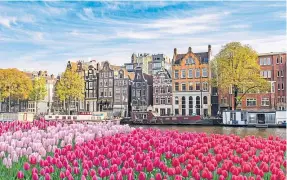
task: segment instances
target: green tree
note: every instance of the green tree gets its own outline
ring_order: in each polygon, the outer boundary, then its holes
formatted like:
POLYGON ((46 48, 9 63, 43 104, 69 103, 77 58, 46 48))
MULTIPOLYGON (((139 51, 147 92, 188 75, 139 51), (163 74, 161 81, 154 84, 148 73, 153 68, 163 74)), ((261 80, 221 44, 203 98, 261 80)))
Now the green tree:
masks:
POLYGON ((74 69, 71 69, 67 68, 65 72, 64 72, 56 86, 56 94, 59 99, 63 102, 67 102, 68 108, 68 112, 70 115, 70 109, 71 101, 76 99, 81 100, 85 99, 84 98, 84 91, 85 83, 83 77, 78 74, 74 69))
POLYGON ((9 108, 9 113, 11 109, 11 101, 12 99, 17 100, 23 100, 28 99, 30 92, 32 88, 32 83, 31 79, 27 76, 27 74, 14 68, 10 69, 0 69, 0 91, 1 95, 0 96, 2 100, 6 98, 8 98, 9 108))
POLYGON ((46 96, 47 95, 46 80, 44 77, 36 77, 33 81, 33 87, 30 93, 29 99, 36 102, 36 112, 34 113, 38 114, 38 104, 40 100, 44 100, 44 99, 46 96))
POLYGON ((270 90, 270 84, 264 79, 260 75, 260 67, 258 63, 258 57, 257 52, 247 45, 243 45, 238 42, 232 42, 225 45, 215 57, 212 63, 213 75, 213 85, 217 85, 218 89, 224 92, 228 92, 229 89, 232 88, 232 93, 234 96, 234 104, 233 108, 236 109, 237 105, 248 92, 261 92, 270 90))

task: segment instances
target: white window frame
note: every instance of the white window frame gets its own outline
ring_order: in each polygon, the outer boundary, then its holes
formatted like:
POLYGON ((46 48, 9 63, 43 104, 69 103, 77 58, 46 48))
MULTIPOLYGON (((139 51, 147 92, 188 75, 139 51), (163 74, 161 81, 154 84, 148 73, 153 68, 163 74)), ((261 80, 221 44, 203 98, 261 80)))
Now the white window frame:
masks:
POLYGON ((263 97, 265 98, 261 98, 261 106, 270 106, 270 102, 269 98, 263 97))
POLYGON ((186 77, 186 70, 182 69, 184 70, 181 70, 181 79, 185 79, 186 77))
POLYGON ((179 70, 175 70, 174 73, 174 79, 179 79, 179 70))
POLYGON ((188 69, 188 78, 193 78, 193 69, 188 69))
POLYGON ((200 69, 197 69, 195 70, 195 76, 196 78, 200 78, 200 69), (199 74, 198 73, 199 73, 199 74), (199 75, 199 76, 198 75, 199 75))
POLYGON ((208 77, 208 72, 207 68, 202 68, 202 77, 208 77), (206 76, 205 74, 206 72, 206 76))
POLYGON ((255 98, 247 98, 246 101, 246 106, 249 107, 253 107, 257 105, 257 99, 255 98), (254 102, 255 100, 255 105, 248 105, 248 101, 250 101, 254 102))

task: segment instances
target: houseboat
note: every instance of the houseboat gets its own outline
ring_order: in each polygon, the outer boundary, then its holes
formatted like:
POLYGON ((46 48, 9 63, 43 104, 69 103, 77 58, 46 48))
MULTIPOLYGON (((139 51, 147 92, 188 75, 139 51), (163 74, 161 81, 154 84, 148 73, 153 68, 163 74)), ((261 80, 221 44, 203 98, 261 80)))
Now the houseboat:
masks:
POLYGON ((28 122, 32 122, 34 118, 34 113, 29 112, 25 112, 11 113, 1 113, 0 111, 0 122, 6 122, 17 121, 28 122))
POLYGON ((227 111, 223 111, 223 120, 222 118, 223 125, 236 126, 241 126, 260 127, 285 127, 286 129, 286 111, 245 111, 235 110, 233 111, 229 110, 225 110, 227 111))
POLYGON ((112 121, 113 122, 118 125, 120 120, 116 119, 109 118, 107 112, 80 112, 76 115, 47 115, 45 116, 45 120, 50 121, 54 121, 71 122, 90 122, 95 123, 112 121))
POLYGON ((130 124, 136 124, 149 125, 153 124, 164 125, 181 125, 196 124, 200 122, 201 121, 201 117, 199 115, 185 116, 162 116, 157 114, 157 113, 150 111, 138 111, 136 112, 132 112, 131 115, 130 124))

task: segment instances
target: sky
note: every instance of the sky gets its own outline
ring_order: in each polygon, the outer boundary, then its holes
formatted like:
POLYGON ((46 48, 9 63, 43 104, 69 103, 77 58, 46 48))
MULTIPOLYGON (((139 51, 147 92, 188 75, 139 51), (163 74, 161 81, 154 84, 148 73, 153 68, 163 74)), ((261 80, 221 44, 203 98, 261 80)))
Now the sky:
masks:
POLYGON ((68 61, 89 60, 103 61, 107 60, 116 65, 122 65, 130 61, 132 53, 146 53, 155 54, 162 53, 172 58, 174 47, 178 53, 187 53, 188 47, 192 47, 193 52, 206 52, 209 43, 212 47, 212 52, 214 56, 225 43, 236 41, 252 46, 258 53, 277 52, 286 51, 286 1, 256 1, 252 2, 242 1, 156 1, 149 2, 145 1, 138 2, 130 1, 70 2, 56 2, 52 1, 30 2, 6 2, 0 1, 0 68, 10 68, 15 67, 25 71, 46 70, 51 74, 58 74, 64 70, 68 61))

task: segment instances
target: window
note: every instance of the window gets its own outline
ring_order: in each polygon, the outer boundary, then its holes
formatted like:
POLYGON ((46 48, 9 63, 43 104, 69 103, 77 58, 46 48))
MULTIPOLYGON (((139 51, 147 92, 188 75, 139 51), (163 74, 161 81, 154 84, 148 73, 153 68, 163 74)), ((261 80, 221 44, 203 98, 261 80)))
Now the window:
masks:
POLYGON ((135 96, 135 89, 133 89, 132 92, 132 96, 135 96))
POLYGON ((109 92, 109 96, 112 97, 112 89, 110 87, 109 92))
POLYGON ((196 83, 196 90, 200 90, 200 83, 196 83))
POLYGON ((223 97, 222 99, 221 97, 221 104, 227 104, 227 98, 223 97))
POLYGON ((161 98, 161 104, 164 104, 162 105, 166 104, 166 99, 165 98, 161 98))
POLYGON ((283 72, 285 71, 281 70, 281 77, 284 77, 283 72))
POLYGON ((155 108, 155 112, 159 113, 158 112, 158 108, 155 108))
POLYGON ((105 72, 104 75, 105 78, 109 77, 108 76, 108 72, 105 72))
POLYGON ((260 58, 260 65, 271 65, 271 58, 269 57, 266 58, 265 56, 264 58, 260 58))
POLYGON ((136 95, 137 97, 141 97, 141 90, 136 90, 136 95))
POLYGON ((281 101, 281 97, 279 95, 277 100, 278 102, 276 103, 280 103, 281 101))
POLYGON ((179 104, 179 101, 177 95, 175 98, 175 104, 179 104))
POLYGON ((100 80, 100 86, 103 86, 103 80, 100 80))
POLYGON ((113 86, 113 80, 111 79, 109 79, 109 86, 113 86))
POLYGON ((199 115, 200 115, 200 108, 201 104, 200 106, 201 102, 200 104, 200 98, 198 95, 196 98, 196 114, 199 115))
POLYGON ((186 71, 185 70, 181 70, 181 78, 186 78, 186 71))
POLYGON ((158 89, 159 88, 155 87, 155 93, 158 93, 158 89))
POLYGON ((165 87, 161 87, 160 89, 160 93, 163 93, 161 94, 165 93, 165 87))
POLYGON ((118 94, 120 93, 120 88, 115 88, 115 93, 118 94))
POLYGON ((136 84, 136 87, 140 87, 141 85, 140 81, 139 83, 138 81, 136 84))
POLYGON ((207 91, 208 89, 208 83, 204 82, 203 85, 203 91, 207 91))
POLYGON ((188 72, 188 78, 193 78, 193 73, 192 69, 189 69, 188 72))
POLYGON ((249 106, 256 106, 256 99, 254 98, 251 99, 250 97, 248 100, 247 98, 246 105, 249 106))
POLYGON ((171 101, 169 100, 171 100, 169 96, 167 99, 167 104, 170 104, 171 101))
POLYGON ((179 115, 179 109, 175 109, 175 115, 179 115))
POLYGON ((271 71, 261 71, 260 74, 262 77, 267 78, 271 78, 271 71))
POLYGON ((278 82, 278 90, 280 90, 280 84, 278 82))
POLYGON ((282 96, 281 99, 283 100, 281 100, 284 104, 285 102, 285 96, 282 96))
POLYGON ((207 96, 204 96, 203 99, 203 104, 207 104, 207 96))
POLYGON ((276 63, 279 64, 279 57, 277 57, 276 63))
POLYGON ((281 76, 280 75, 280 71, 277 71, 277 77, 281 76))
POLYGON ((186 103, 185 96, 182 96, 182 115, 186 115, 186 103))
POLYGON ((203 68, 202 71, 202 77, 207 77, 208 75, 207 68, 203 68))
POLYGON ((106 79, 104 79, 104 86, 108 86, 108 80, 106 79))
POLYGON ((280 57, 280 63, 283 64, 283 57, 280 57))
POLYGON ((159 100, 160 99, 156 98, 156 104, 159 104, 159 100))
POLYGON ((284 90, 284 83, 282 83, 282 87, 281 90, 284 90))
POLYGON ((143 89, 142 92, 142 96, 145 96, 146 94, 146 90, 143 89))
POLYGON ((186 85, 187 84, 183 83, 181 85, 181 91, 186 91, 186 85))
POLYGON ((189 96, 189 115, 192 115, 193 113, 193 97, 191 96, 189 96))
POLYGON ((189 82, 189 91, 193 91, 193 83, 191 82, 189 82))
POLYGON ((186 60, 186 64, 188 65, 191 64, 195 64, 193 59, 194 58, 190 57, 186 60))
POLYGON ((270 104, 269 98, 262 98, 261 103, 262 106, 269 106, 270 104))
POLYGON ((196 72, 195 77, 198 78, 200 77, 200 69, 196 69, 196 72))
POLYGON ((177 82, 175 82, 175 91, 179 91, 179 83, 177 82))
POLYGON ((174 79, 178 79, 179 75, 179 71, 177 70, 175 70, 174 73, 174 79))
POLYGON ((111 70, 109 73, 109 77, 113 77, 113 72, 111 70))

